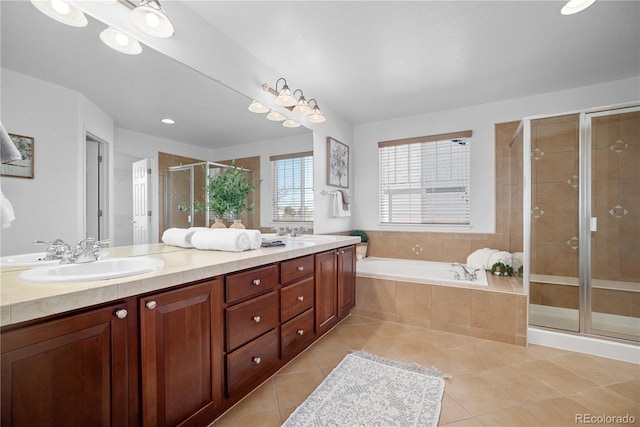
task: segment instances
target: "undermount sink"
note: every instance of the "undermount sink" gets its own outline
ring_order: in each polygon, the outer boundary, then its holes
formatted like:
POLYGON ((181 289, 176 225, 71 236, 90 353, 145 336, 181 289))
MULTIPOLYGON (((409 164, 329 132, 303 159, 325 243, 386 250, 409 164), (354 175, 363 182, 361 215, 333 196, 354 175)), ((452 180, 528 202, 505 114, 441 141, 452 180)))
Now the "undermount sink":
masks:
MULTIPOLYGON (((44 260, 46 253, 38 252, 40 253, 32 253, 16 255, 12 255, 0 257, 0 267, 8 268, 31 267, 35 267, 42 266, 59 264, 61 260, 44 260)), ((100 256, 104 258, 108 257, 108 252, 102 251, 100 256)))
POLYGON ((86 263, 74 264, 61 264, 50 266, 43 266, 24 271, 20 274, 19 278, 25 281, 32 282, 78 282, 102 280, 131 276, 155 271, 164 267, 164 262, 158 259, 147 257, 125 257, 121 258, 113 258, 86 263))

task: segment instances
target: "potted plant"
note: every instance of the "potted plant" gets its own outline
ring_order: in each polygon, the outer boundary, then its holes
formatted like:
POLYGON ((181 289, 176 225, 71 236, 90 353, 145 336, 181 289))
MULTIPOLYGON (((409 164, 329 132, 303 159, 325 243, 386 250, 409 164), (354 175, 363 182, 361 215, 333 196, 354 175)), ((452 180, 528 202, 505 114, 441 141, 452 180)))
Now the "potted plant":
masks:
POLYGON ((356 244, 356 255, 357 259, 361 259, 367 257, 368 243, 368 237, 365 231, 359 230, 355 230, 350 234, 353 236, 359 236, 362 240, 356 244))
POLYGON ((245 171, 241 168, 235 166, 235 160, 225 171, 209 177, 207 186, 208 194, 208 209, 213 212, 216 219, 227 213, 234 222, 231 228, 244 228, 240 221, 240 215, 245 212, 253 212, 253 204, 247 206, 247 199, 250 193, 255 190, 255 186, 250 182, 245 171))

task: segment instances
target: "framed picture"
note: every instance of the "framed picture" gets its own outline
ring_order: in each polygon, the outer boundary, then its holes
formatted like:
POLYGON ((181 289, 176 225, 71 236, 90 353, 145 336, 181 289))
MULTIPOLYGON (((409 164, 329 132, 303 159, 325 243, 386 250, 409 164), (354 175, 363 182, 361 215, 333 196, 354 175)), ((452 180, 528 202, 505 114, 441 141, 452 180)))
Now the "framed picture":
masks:
POLYGON ((349 188, 349 147, 346 145, 328 136, 327 141, 328 152, 327 153, 327 185, 345 188, 349 188))
POLYGON ((34 178, 34 138, 26 136, 13 134, 8 135, 22 156, 22 159, 3 164, 0 164, 0 175, 7 176, 25 178, 34 178))

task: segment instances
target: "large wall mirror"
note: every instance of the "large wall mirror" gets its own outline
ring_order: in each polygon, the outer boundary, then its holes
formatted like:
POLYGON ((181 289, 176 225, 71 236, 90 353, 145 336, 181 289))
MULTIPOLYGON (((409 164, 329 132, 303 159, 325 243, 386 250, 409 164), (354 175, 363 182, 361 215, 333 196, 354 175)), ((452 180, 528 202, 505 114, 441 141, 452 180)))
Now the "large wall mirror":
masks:
MULTIPOLYGON (((247 110, 250 98, 144 45, 141 55, 128 55, 114 51, 101 42, 99 35, 107 26, 88 16, 89 24, 83 28, 70 27, 48 18, 27 1, 2 1, 1 8, 2 121, 8 132, 34 137, 34 179, 2 178, 2 192, 14 206, 16 219, 9 228, 3 230, 2 255, 34 252, 33 240, 74 239, 94 229, 85 215, 94 184, 86 176, 90 169, 84 158, 89 142, 95 143, 108 159, 110 172, 100 178, 112 194, 102 202, 108 205, 109 214, 93 233, 104 232, 100 237, 112 236, 116 245, 131 244, 132 198, 132 163, 148 158, 157 163, 159 151, 183 158, 216 161, 238 158, 259 157, 262 164, 267 166, 270 156, 312 150, 312 131, 303 127, 289 129, 247 110), (176 120, 174 125, 163 124, 160 120, 166 117, 176 120)), ((157 177, 150 205, 160 213, 159 182, 157 177)), ((261 200, 269 200, 270 181, 263 175, 261 200)), ((268 227, 268 213, 264 211, 257 226, 268 227)))

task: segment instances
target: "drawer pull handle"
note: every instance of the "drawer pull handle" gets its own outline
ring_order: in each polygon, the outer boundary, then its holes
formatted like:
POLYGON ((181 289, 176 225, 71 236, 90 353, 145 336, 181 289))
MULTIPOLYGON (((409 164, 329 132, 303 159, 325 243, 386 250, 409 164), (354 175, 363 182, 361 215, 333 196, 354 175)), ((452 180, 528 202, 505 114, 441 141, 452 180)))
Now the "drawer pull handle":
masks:
POLYGON ((150 301, 149 301, 145 304, 148 309, 155 309, 157 305, 156 301, 152 301, 154 300, 150 301))
POLYGON ((261 358, 259 357, 253 357, 252 360, 252 362, 256 364, 260 364, 261 362, 261 358))
POLYGON ((297 267, 297 270, 302 272, 304 270, 304 266, 301 266, 297 267))
POLYGON ((304 302, 304 296, 299 296, 297 297, 298 301, 302 302, 303 300, 304 302))
POLYGON ((116 317, 120 318, 118 319, 123 319, 127 317, 128 313, 126 309, 120 309, 115 312, 116 317))
POLYGON ((257 286, 259 286, 261 284, 261 280, 259 279, 254 279, 252 283, 257 286))
POLYGON ((304 334, 304 330, 303 329, 300 329, 296 332, 300 335, 303 335, 304 334))
POLYGON ((261 317, 259 316, 255 316, 254 315, 253 320, 255 323, 259 323, 261 321, 261 317))

